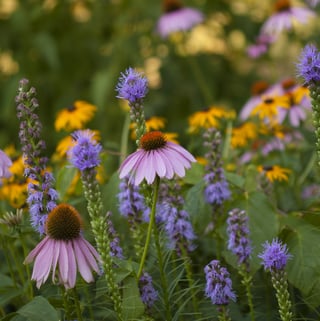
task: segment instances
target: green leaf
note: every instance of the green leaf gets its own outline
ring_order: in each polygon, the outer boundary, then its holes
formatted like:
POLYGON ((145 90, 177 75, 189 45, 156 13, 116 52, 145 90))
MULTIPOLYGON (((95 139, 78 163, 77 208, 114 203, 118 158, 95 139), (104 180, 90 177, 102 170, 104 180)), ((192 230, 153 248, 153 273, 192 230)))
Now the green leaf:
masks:
POLYGON ((319 240, 320 232, 318 228, 305 222, 302 218, 289 217, 284 221, 289 228, 289 233, 286 235, 285 242, 288 246, 289 252, 292 256, 292 259, 288 261, 288 265, 287 269, 289 282, 299 289, 303 295, 306 302, 313 307, 319 306, 320 302, 320 245, 319 240))
POLYGON ((58 313, 57 312, 53 307, 45 298, 41 296, 37 296, 30 302, 18 310, 17 313, 31 321, 59 321, 58 313))
POLYGON ((143 314, 144 312, 144 306, 141 300, 140 293, 137 282, 136 278, 132 276, 128 276, 124 281, 123 286, 123 312, 124 320, 139 320, 143 314))
POLYGON ((72 183, 73 180, 76 174, 77 170, 76 168, 69 166, 63 166, 59 171, 57 176, 56 187, 59 192, 60 197, 62 200, 65 196, 72 183))
POLYGON ((192 184, 192 185, 196 184, 203 179, 204 173, 204 168, 202 164, 195 162, 197 163, 192 163, 192 164, 191 168, 186 171, 186 174, 184 178, 183 179, 184 182, 188 184, 192 184))

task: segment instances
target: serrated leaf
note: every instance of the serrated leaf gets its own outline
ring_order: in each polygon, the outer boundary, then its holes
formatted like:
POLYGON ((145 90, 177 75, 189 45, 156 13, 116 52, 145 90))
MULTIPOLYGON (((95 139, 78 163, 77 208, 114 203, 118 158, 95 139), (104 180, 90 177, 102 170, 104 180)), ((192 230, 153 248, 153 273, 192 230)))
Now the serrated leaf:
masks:
POLYGON ((18 314, 26 318, 31 321, 59 321, 58 313, 57 312, 54 308, 45 298, 41 296, 37 296, 30 302, 25 305, 17 311, 18 314))

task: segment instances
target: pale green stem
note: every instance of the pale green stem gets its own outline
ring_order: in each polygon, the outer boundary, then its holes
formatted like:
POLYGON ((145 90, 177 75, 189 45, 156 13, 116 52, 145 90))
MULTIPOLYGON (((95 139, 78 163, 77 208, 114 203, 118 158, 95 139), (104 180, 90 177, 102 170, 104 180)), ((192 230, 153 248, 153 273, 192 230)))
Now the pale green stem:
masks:
POLYGON ((251 292, 252 278, 248 272, 246 270, 246 266, 244 265, 242 265, 239 272, 243 279, 242 278, 242 283, 245 287, 250 313, 250 315, 251 321, 253 321, 255 320, 255 316, 253 302, 252 294, 251 292))
POLYGON ((150 242, 151 238, 152 231, 155 223, 156 205, 158 197, 160 181, 159 175, 158 177, 157 175, 154 184, 154 186, 152 202, 152 206, 150 216, 149 224, 144 248, 142 256, 140 263, 139 270, 137 275, 137 279, 139 280, 142 274, 145 262, 147 255, 150 242))
POLYGON ((172 319, 171 305, 169 301, 168 287, 167 278, 164 269, 164 265, 163 261, 161 245, 160 243, 158 230, 156 226, 154 228, 154 235, 157 252, 159 267, 161 284, 161 288, 163 292, 163 297, 166 313, 166 319, 167 321, 171 321, 172 319))
POLYGON ((131 114, 127 113, 125 119, 122 130, 121 139, 120 159, 120 164, 123 162, 127 155, 128 144, 128 140, 130 124, 130 115, 131 114))
POLYGON ((71 289, 73 290, 73 294, 75 305, 77 316, 77 321, 83 321, 81 309, 79 300, 78 295, 76 289, 76 288, 71 289))

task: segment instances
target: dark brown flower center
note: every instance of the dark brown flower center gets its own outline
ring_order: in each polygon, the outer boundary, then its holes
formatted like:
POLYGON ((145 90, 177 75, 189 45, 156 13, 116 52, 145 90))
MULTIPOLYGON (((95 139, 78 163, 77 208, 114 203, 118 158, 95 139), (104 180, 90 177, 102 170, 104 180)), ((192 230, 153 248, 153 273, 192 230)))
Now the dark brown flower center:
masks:
POLYGON ((163 3, 163 11, 166 13, 173 12, 178 10, 182 8, 183 7, 180 1, 178 0, 164 0, 163 3))
POLYGON ((62 203, 56 206, 49 214, 46 222, 47 234, 52 238, 58 240, 70 240, 74 239, 78 237, 80 233, 82 222, 79 214, 75 208, 67 204, 62 203))
POLYGON ((275 12, 278 12, 287 11, 291 8, 291 4, 290 0, 279 0, 275 3, 274 8, 275 12))
POLYGON ((76 109, 75 105, 70 105, 72 106, 67 107, 68 112, 72 113, 72 112, 76 110, 76 109))
POLYGON ((273 170, 273 166, 263 166, 263 170, 267 172, 268 172, 273 170))
POLYGON ((266 91, 269 87, 269 84, 267 82, 263 81, 259 81, 259 82, 254 83, 251 89, 252 94, 255 96, 260 95, 266 91))
POLYGON ((274 103, 274 99, 272 98, 266 98, 265 100, 264 98, 264 103, 268 105, 274 103))
POLYGON ((162 132, 158 131, 152 131, 143 135, 140 140, 140 144, 141 148, 147 151, 159 149, 165 147, 165 146, 167 142, 165 135, 162 132))
POLYGON ((289 90, 293 88, 296 84, 295 80, 293 79, 288 79, 284 80, 281 84, 282 88, 285 90, 289 90))

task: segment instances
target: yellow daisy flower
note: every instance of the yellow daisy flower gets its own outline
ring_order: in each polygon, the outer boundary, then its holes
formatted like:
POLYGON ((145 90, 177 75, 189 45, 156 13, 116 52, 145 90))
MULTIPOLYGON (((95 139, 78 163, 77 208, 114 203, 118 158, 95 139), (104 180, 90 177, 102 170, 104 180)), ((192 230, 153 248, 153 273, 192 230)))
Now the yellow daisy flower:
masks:
POLYGON ((248 141, 249 140, 253 140, 257 138, 258 134, 258 130, 257 125, 252 122, 247 122, 237 127, 232 129, 231 144, 231 146, 235 148, 240 147, 247 145, 248 141))
POLYGON ((251 115, 256 115, 262 120, 267 120, 273 123, 277 122, 278 110, 278 108, 289 108, 290 104, 289 99, 287 95, 282 95, 284 96, 278 96, 272 97, 274 96, 266 97, 262 98, 262 101, 252 110, 251 115))
POLYGON ((286 168, 283 168, 277 165, 272 165, 274 166, 258 166, 258 170, 261 174, 262 172, 270 182, 279 181, 288 181, 288 176, 291 172, 291 170, 286 168))
POLYGON ((97 109, 97 107, 84 101, 79 100, 74 102, 74 103, 71 107, 61 110, 58 114, 55 121, 55 129, 58 131, 64 130, 71 131, 79 129, 83 129, 85 124, 92 119, 97 109))
POLYGON ((11 183, 5 184, 1 187, 0 192, 0 199, 7 200, 12 207, 16 208, 20 208, 25 204, 27 196, 27 188, 28 184, 27 182, 23 182, 21 183, 11 183))
POLYGON ((188 120, 189 122, 189 131, 190 133, 194 133, 198 131, 198 130, 202 128, 219 127, 219 119, 234 119, 236 115, 235 111, 226 109, 222 107, 219 107, 213 106, 209 108, 201 111, 196 112, 190 116, 188 120))
POLYGON ((177 141, 178 135, 179 134, 172 132, 164 132, 165 138, 166 136, 167 141, 170 141, 174 143, 179 144, 178 139, 177 141))

